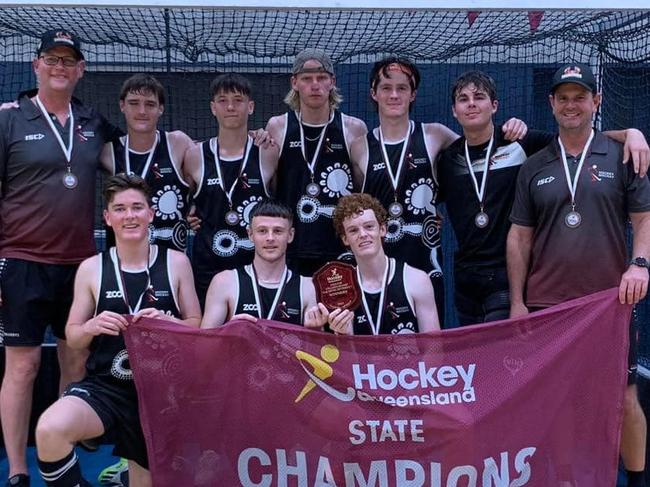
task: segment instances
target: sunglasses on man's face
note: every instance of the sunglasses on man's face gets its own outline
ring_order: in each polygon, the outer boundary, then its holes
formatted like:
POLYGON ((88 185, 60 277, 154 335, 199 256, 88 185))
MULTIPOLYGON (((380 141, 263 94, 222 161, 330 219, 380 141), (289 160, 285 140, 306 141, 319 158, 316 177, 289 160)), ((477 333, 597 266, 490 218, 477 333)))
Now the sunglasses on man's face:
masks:
POLYGON ((78 61, 76 58, 69 56, 44 55, 43 55, 38 58, 43 60, 46 65, 51 66, 55 66, 61 61, 64 67, 75 67, 78 61))

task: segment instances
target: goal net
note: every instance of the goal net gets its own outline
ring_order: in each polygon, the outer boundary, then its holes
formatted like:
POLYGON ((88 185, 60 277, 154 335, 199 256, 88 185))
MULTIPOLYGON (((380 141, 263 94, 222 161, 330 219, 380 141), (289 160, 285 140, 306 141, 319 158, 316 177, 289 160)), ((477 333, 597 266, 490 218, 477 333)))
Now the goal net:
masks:
MULTIPOLYGON (((603 10, 486 10, 482 11, 358 9, 205 8, 124 7, 120 8, 26 6, 0 9, 0 87, 2 101, 15 99, 19 91, 36 85, 30 62, 42 31, 63 26, 82 38, 88 69, 76 92, 77 96, 123 126, 118 107, 118 94, 122 80, 136 72, 148 72, 157 76, 166 87, 168 100, 162 122, 163 129, 181 129, 197 140, 214 135, 217 126, 209 110, 209 83, 217 73, 234 71, 247 75, 253 84, 256 107, 250 126, 261 127, 271 116, 287 110, 282 101, 288 89, 291 64, 296 53, 306 47, 320 47, 329 53, 335 64, 337 83, 344 98, 342 110, 366 121, 371 128, 378 119, 369 98, 369 73, 372 63, 388 54, 408 57, 418 64, 423 77, 412 116, 421 121, 438 121, 460 131, 450 112, 450 85, 464 71, 477 68, 486 71, 497 81, 499 104, 497 122, 515 116, 525 120, 530 127, 551 130, 554 126, 547 99, 550 78, 558 65, 567 61, 587 63, 596 71, 604 102, 597 121, 602 129, 638 127, 650 138, 650 10, 607 11, 603 10)), ((451 261, 453 240, 446 231, 444 239, 447 270, 451 261)), ((647 321, 648 311, 644 305, 638 309, 643 322, 647 321)))

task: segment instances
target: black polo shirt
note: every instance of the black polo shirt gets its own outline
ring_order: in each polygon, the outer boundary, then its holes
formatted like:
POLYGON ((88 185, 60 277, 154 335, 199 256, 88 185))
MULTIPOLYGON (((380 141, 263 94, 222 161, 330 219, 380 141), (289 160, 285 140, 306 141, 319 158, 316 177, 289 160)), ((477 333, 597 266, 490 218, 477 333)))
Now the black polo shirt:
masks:
POLYGON ((515 224, 534 227, 533 242, 527 281, 526 304, 533 307, 545 307, 619 285, 621 276, 628 266, 628 257, 626 243, 626 225, 629 213, 650 211, 650 184, 647 177, 639 178, 634 172, 632 164, 622 164, 623 145, 597 132, 594 138, 580 173, 576 194, 576 210, 582 215, 582 223, 576 228, 569 228, 565 223, 565 217, 571 210, 571 198, 567 184, 557 139, 525 162, 518 177, 516 195, 510 219, 515 224))
POLYGON ((38 107, 29 99, 37 93, 33 91, 19 94, 19 109, 0 110, 0 175, 2 183, 2 196, 0 200, 0 256, 54 264, 75 264, 96 253, 93 233, 96 175, 100 162, 100 154, 105 143, 117 136, 116 129, 94 110, 83 105, 76 99, 71 100, 74 119, 71 169, 78 179, 78 186, 67 190, 62 181, 67 165, 64 153, 49 125, 38 107))

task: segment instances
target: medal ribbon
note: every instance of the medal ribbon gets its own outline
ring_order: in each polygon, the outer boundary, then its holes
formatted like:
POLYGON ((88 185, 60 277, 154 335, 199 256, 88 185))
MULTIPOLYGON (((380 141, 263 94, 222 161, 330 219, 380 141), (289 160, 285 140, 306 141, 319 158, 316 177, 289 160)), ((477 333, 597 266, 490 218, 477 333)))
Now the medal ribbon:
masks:
MULTIPOLYGON (((141 174, 140 176, 144 179, 147 173, 155 152, 156 147, 159 142, 160 138, 159 132, 157 130, 154 142, 148 152, 148 156, 141 174)), ((130 161, 129 138, 128 133, 125 138, 125 167, 127 174, 132 174, 131 169, 130 161)))
POLYGON ((69 137, 68 141, 69 145, 66 147, 59 132, 56 128, 49 114, 40 99, 38 95, 36 95, 35 99, 39 108, 46 120, 64 154, 67 164, 67 171, 70 172, 71 168, 71 161, 74 139, 73 135, 74 125, 74 118, 70 102, 68 107, 69 119, 69 137))
POLYGON ((379 138, 383 157, 392 187, 394 188, 395 201, 397 201, 397 195, 400 178, 402 174, 403 164, 408 150, 410 146, 410 141, 411 135, 414 130, 414 123, 411 119, 409 125, 400 156, 396 174, 393 173, 392 167, 386 150, 381 124, 378 129, 379 133, 379 138))
MULTIPOLYGON (((289 274, 287 266, 285 265, 279 285, 276 292, 270 309, 265 319, 273 319, 278 303, 283 294, 288 281, 288 274, 289 274)), ((254 265, 251 263, 253 287, 255 300, 258 308, 258 316, 264 318, 264 314, 262 308, 262 302, 260 296, 259 284, 257 274, 254 265)))
POLYGON ((364 310, 371 327, 373 335, 379 335, 383 314, 385 301, 385 297, 388 285, 388 280, 390 273, 391 262, 389 258, 385 257, 386 264, 382 278, 382 287, 380 293, 380 297, 378 306, 377 319, 374 320, 370 311, 363 288, 361 276, 358 265, 356 269, 357 279, 362 290, 362 302, 364 310))
POLYGON ((220 186, 227 198, 229 203, 229 207, 232 208, 232 195, 237 184, 243 173, 246 166, 253 143, 252 138, 247 135, 247 142, 242 161, 240 167, 238 177, 236 178, 228 191, 225 188, 225 183, 221 169, 221 162, 219 157, 218 138, 216 138, 210 141, 210 148, 212 151, 214 156, 216 169, 220 186), (214 140, 214 146, 212 145, 214 140))
POLYGON ((147 282, 143 291, 142 291, 134 308, 132 308, 129 301, 124 277, 118 252, 117 251, 117 247, 111 248, 111 255, 114 265, 114 269, 116 276, 118 288, 122 294, 123 299, 131 315, 135 314, 140 310, 143 298, 151 286, 150 268, 151 250, 151 246, 148 244, 147 259, 147 264, 145 270, 147 278, 147 282))
POLYGON ((560 149, 563 166, 568 188, 571 196, 572 211, 575 211, 575 197, 580 174, 588 151, 591 143, 594 137, 594 130, 592 129, 589 137, 583 149, 578 166, 576 170, 574 178, 572 182, 568 164, 565 149, 559 136, 558 141, 560 149))
POLYGON ((307 158, 305 138, 301 112, 298 112, 297 115, 299 124, 301 145, 301 152, 310 172, 311 180, 313 183, 315 168, 328 127, 334 118, 334 113, 332 110, 328 122, 323 127, 319 137, 317 146, 310 163, 307 158))
POLYGON ((482 179, 480 189, 479 188, 476 176, 473 169, 473 165, 469 153, 469 149, 467 140, 465 140, 464 148, 465 150, 465 157, 468 169, 473 185, 475 193, 478 198, 481 212, 483 212, 486 185, 488 177, 489 167, 489 161, 491 156, 494 139, 494 132, 493 132, 488 145, 485 160, 482 179))

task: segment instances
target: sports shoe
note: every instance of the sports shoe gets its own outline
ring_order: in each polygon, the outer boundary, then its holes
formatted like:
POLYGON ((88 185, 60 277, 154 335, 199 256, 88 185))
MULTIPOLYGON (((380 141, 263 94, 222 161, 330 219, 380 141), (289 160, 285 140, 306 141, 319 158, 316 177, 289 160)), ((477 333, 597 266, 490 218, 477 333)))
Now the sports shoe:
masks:
POLYGON ((128 469, 124 471, 122 471, 119 475, 119 480, 121 483, 120 485, 124 487, 129 487, 129 473, 128 469))
POLYGON ((128 461, 121 457, 118 462, 103 469, 98 476, 98 482, 102 485, 106 485, 114 487, 128 487, 128 461))
POLYGON ((13 476, 7 480, 6 487, 30 487, 30 479, 29 475, 23 474, 18 474, 13 476))

